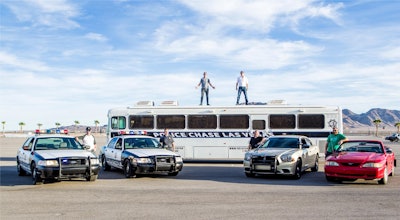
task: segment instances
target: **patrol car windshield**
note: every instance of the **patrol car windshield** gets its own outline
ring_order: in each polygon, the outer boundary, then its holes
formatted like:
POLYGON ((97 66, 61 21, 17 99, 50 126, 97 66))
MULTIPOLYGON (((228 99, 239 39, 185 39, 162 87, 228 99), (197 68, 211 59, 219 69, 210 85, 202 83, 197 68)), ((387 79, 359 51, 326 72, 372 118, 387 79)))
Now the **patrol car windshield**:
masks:
POLYGON ((38 138, 36 141, 35 150, 71 150, 69 149, 78 150, 84 150, 83 146, 79 143, 73 138, 69 138, 65 137, 66 138, 60 137, 49 137, 47 138, 38 138))
POLYGON ((144 149, 153 148, 160 148, 160 144, 157 139, 149 138, 126 138, 125 141, 124 146, 125 144, 125 149, 139 149, 146 148, 144 149))

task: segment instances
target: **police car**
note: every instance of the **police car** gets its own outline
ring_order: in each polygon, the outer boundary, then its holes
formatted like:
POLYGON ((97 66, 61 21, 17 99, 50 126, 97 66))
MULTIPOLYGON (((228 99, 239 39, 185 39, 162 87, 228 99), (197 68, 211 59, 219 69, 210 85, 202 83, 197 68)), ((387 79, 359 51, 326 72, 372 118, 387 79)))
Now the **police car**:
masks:
POLYGON ((162 148, 160 142, 154 137, 138 135, 127 135, 125 136, 115 136, 109 141, 107 146, 102 146, 100 155, 102 166, 105 171, 108 171, 112 168, 122 169, 126 178, 136 177, 137 174, 167 174, 170 176, 176 176, 183 169, 183 161, 181 156, 174 152, 162 148))
POLYGON ((16 159, 17 161, 17 171, 19 176, 23 176, 31 173, 33 185, 40 184, 47 180, 57 180, 76 178, 84 178, 88 181, 94 181, 97 179, 100 168, 100 163, 98 158, 92 153, 86 150, 85 146, 83 146, 71 136, 61 135, 35 135, 37 136, 28 137, 21 148, 18 150, 16 159))

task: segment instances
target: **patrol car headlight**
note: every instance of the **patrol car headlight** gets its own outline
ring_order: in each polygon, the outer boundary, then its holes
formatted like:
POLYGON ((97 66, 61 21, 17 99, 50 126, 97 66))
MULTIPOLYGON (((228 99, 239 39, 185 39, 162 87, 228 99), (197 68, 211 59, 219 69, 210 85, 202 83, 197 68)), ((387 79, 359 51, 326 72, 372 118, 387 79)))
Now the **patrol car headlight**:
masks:
POLYGON ((97 158, 92 158, 90 159, 91 165, 96 165, 100 164, 99 159, 97 158))
POLYGON ((244 160, 246 161, 250 161, 251 159, 251 154, 245 154, 244 160))
POLYGON ((282 162, 293 162, 294 161, 294 157, 293 159, 292 154, 285 154, 280 157, 280 158, 282 162))
POLYGON ((150 158, 133 158, 133 162, 140 163, 152 163, 152 162, 150 158))
POLYGON ((178 163, 179 162, 183 162, 183 161, 182 157, 175 157, 175 161, 178 163))
POLYGON ((58 160, 39 160, 38 163, 39 166, 41 166, 54 167, 59 166, 58 160))

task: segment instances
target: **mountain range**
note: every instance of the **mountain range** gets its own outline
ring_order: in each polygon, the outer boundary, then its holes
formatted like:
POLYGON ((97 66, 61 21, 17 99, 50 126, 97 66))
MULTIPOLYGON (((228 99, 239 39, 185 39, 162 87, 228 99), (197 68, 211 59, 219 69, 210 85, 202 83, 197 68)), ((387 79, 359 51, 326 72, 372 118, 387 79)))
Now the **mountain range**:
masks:
POLYGON ((375 127, 373 121, 377 119, 381 120, 379 127, 391 129, 396 129, 395 124, 400 122, 400 110, 392 110, 377 108, 372 108, 367 113, 357 114, 348 109, 342 109, 343 117, 343 123, 345 128, 350 128, 371 127, 375 127))

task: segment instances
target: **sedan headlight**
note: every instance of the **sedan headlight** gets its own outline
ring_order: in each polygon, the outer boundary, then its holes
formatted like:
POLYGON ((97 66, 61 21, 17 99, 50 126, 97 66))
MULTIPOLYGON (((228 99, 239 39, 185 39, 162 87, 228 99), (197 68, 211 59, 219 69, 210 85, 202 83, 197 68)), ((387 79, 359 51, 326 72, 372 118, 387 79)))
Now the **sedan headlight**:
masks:
POLYGON ((175 161, 178 163, 179 162, 183 162, 183 161, 182 157, 175 157, 175 161))
POLYGON ((292 154, 283 154, 285 155, 280 156, 281 161, 284 162, 291 162, 295 161, 293 157, 292 159, 292 154))
POLYGON ((140 163, 152 163, 152 162, 150 158, 133 158, 133 162, 140 163))
POLYGON ((96 165, 100 164, 99 159, 97 158, 92 158, 90 159, 91 165, 96 165))
POLYGON ((59 166, 58 160, 39 160, 38 163, 39 166, 56 167, 59 166))
POLYGON ((383 163, 375 163, 371 162, 370 163, 366 163, 361 167, 367 168, 365 167, 374 168, 379 168, 383 167, 383 163))
POLYGON ((326 161, 325 166, 339 166, 339 164, 337 162, 333 161, 326 161))
POLYGON ((245 154, 244 160, 246 161, 250 161, 252 156, 251 154, 245 154))

